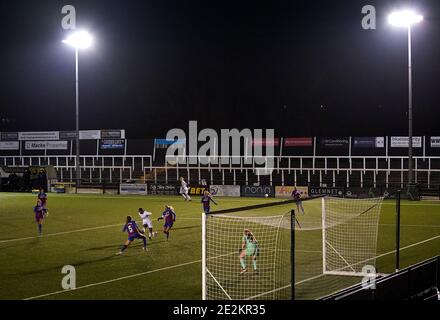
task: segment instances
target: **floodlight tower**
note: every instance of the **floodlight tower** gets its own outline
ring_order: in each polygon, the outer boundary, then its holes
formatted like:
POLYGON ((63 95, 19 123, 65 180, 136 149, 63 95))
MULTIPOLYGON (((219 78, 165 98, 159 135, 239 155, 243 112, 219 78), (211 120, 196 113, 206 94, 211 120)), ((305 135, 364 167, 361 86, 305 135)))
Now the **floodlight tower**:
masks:
POLYGON ((93 43, 93 38, 87 31, 81 30, 83 31, 78 31, 70 35, 64 40, 62 42, 74 48, 75 48, 75 57, 76 89, 76 186, 78 187, 80 184, 81 175, 80 172, 80 157, 79 134, 79 93, 78 70, 79 50, 87 49, 90 48, 93 43))
POLYGON ((404 9, 406 10, 396 11, 390 14, 388 18, 388 22, 393 26, 407 28, 408 36, 408 81, 409 87, 408 98, 409 96, 408 107, 409 143, 408 154, 409 161, 408 170, 408 185, 411 185, 413 182, 413 122, 412 111, 413 107, 412 102, 412 59, 411 36, 411 32, 412 26, 423 21, 423 16, 409 9, 404 9))

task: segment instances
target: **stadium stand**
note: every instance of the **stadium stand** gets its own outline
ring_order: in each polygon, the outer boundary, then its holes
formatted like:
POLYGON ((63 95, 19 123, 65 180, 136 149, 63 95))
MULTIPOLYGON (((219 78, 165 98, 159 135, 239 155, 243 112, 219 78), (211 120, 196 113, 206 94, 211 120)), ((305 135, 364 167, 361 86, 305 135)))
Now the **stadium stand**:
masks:
MULTIPOLYGON (((166 148, 158 148, 155 139, 125 139, 125 148, 111 149, 100 149, 100 140, 81 140, 81 183, 106 183, 110 184, 127 182, 176 184, 180 176, 186 177, 191 184, 201 184, 203 180, 208 184, 247 185, 288 185, 338 187, 385 188, 403 188, 407 180, 408 161, 405 148, 392 146, 392 137, 384 137, 385 142, 383 148, 355 148, 356 138, 329 139, 310 137, 311 144, 307 146, 292 147, 291 140, 300 138, 280 138, 280 147, 275 147, 274 166, 272 173, 268 175, 257 175, 256 170, 259 166, 252 162, 248 163, 243 156, 234 158, 239 164, 224 164, 220 163, 203 164, 198 161, 190 163, 190 158, 180 157, 178 162, 166 156, 166 148), (342 142, 344 147, 331 145, 336 142, 342 142)), ((75 178, 75 142, 71 139, 66 150, 28 150, 24 147, 25 141, 20 141, 20 150, 0 150, 0 166, 12 167, 33 166, 53 166, 57 171, 57 177, 59 182, 73 182, 75 178)), ((415 149, 415 183, 419 184, 428 194, 435 192, 440 184, 440 148, 429 145, 429 137, 423 137, 423 146, 415 149)))

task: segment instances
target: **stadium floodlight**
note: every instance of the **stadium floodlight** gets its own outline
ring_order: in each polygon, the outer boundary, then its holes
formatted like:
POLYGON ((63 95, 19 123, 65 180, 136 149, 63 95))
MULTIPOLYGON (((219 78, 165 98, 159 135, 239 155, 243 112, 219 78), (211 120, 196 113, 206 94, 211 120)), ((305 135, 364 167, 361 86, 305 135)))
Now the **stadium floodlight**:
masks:
POLYGON ((88 31, 82 30, 74 33, 70 35, 65 39, 62 42, 70 46, 75 48, 75 57, 76 61, 75 65, 76 79, 76 186, 79 187, 81 178, 80 171, 80 154, 79 137, 80 133, 79 124, 79 92, 78 69, 78 58, 80 49, 86 49, 91 47, 93 43, 93 37, 88 31))
POLYGON ((412 108, 413 110, 412 101, 412 59, 411 36, 411 32, 412 26, 423 21, 423 16, 410 9, 404 9, 406 10, 396 11, 390 14, 388 18, 388 22, 392 25, 398 27, 403 27, 407 28, 408 36, 408 81, 409 85, 408 102, 408 124, 409 122, 408 157, 409 162, 408 171, 408 187, 410 188, 413 181, 413 123, 412 108))
POLYGON ((409 27, 413 25, 414 24, 419 23, 423 20, 423 16, 414 12, 414 11, 410 10, 406 9, 408 10, 396 11, 394 12, 389 15, 388 20, 389 23, 394 26, 401 27, 409 27))
POLYGON ((70 35, 65 39, 62 42, 71 46, 77 49, 86 49, 92 46, 93 42, 93 38, 90 33, 84 30, 73 33, 73 34, 70 35))

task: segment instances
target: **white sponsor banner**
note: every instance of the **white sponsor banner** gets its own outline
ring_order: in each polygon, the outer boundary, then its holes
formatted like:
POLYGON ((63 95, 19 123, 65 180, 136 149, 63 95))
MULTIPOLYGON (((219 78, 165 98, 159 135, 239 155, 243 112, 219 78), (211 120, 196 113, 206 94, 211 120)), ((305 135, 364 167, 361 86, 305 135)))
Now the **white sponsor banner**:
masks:
POLYGON ((45 150, 46 148, 46 141, 26 141, 25 144, 25 149, 28 150, 45 150))
POLYGON ((113 129, 109 130, 101 130, 101 139, 125 139, 125 130, 116 129, 113 129))
POLYGON ((25 149, 28 150, 67 150, 68 148, 68 142, 66 141, 26 141, 25 144, 25 149))
POLYGON ((99 188, 77 188, 77 193, 80 194, 103 194, 103 189, 99 188))
MULTIPOLYGON (((391 147, 394 148, 408 148, 409 146, 409 137, 391 137, 391 147)), ((421 148, 422 146, 422 137, 413 137, 413 142, 412 144, 414 148, 421 148)))
POLYGON ((101 131, 99 130, 82 130, 81 132, 80 130, 79 136, 80 140, 97 140, 101 139, 101 131))
MULTIPOLYGON (((275 189, 275 197, 284 198, 290 198, 292 197, 292 193, 294 189, 294 186, 276 186, 275 189)), ((304 187, 298 186, 297 189, 300 193, 301 194, 301 198, 307 198, 309 197, 308 192, 308 187, 304 187)))
POLYGON ((438 137, 431 137, 431 147, 434 148, 439 148, 440 146, 440 136, 436 136, 438 137))
POLYGON ((48 141, 47 140, 46 145, 47 150, 67 150, 68 148, 68 142, 66 141, 48 141))
POLYGON ((0 144, 0 150, 19 150, 19 142, 17 141, 1 141, 0 144))
POLYGON ((226 185, 211 185, 210 188, 210 193, 217 196, 224 196, 229 197, 227 196, 234 197, 240 197, 240 186, 226 185))
POLYGON ((49 132, 19 132, 18 135, 18 139, 21 141, 40 141, 55 140, 59 140, 59 132, 57 131, 53 131, 49 132))
POLYGON ((120 194, 125 195, 147 195, 148 193, 148 191, 147 184, 120 184, 120 194))

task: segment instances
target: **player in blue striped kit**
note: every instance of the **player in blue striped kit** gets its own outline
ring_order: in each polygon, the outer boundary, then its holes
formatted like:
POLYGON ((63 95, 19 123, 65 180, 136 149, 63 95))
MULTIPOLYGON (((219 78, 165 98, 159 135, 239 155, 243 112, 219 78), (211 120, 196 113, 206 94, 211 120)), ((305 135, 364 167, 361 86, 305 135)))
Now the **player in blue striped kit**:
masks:
POLYGON ((47 194, 45 193, 43 188, 40 188, 40 192, 38 194, 38 198, 41 202, 41 205, 45 208, 46 208, 47 200, 47 194))
POLYGON ((209 191, 205 190, 201 200, 201 202, 203 205, 203 210, 206 214, 210 213, 210 202, 213 202, 216 206, 217 204, 214 199, 213 200, 211 193, 210 195, 209 191))
POLYGON ((34 206, 33 210, 35 214, 35 220, 38 226, 38 232, 40 236, 42 233, 42 227, 45 216, 47 214, 47 210, 43 205, 43 204, 41 200, 37 200, 37 204, 38 205, 34 206))
POLYGON ((128 233, 128 238, 126 242, 121 248, 120 252, 116 253, 118 254, 122 254, 132 242, 136 239, 142 239, 143 243, 143 250, 146 251, 147 243, 146 237, 139 229, 136 223, 132 218, 131 216, 127 216, 126 223, 124 226, 122 231, 128 233))
POLYGON ((167 242, 168 240, 170 231, 176 219, 176 215, 174 211, 174 208, 171 206, 166 205, 165 207, 165 211, 162 214, 162 216, 158 218, 158 222, 160 220, 164 220, 163 232, 166 236, 167 242))

